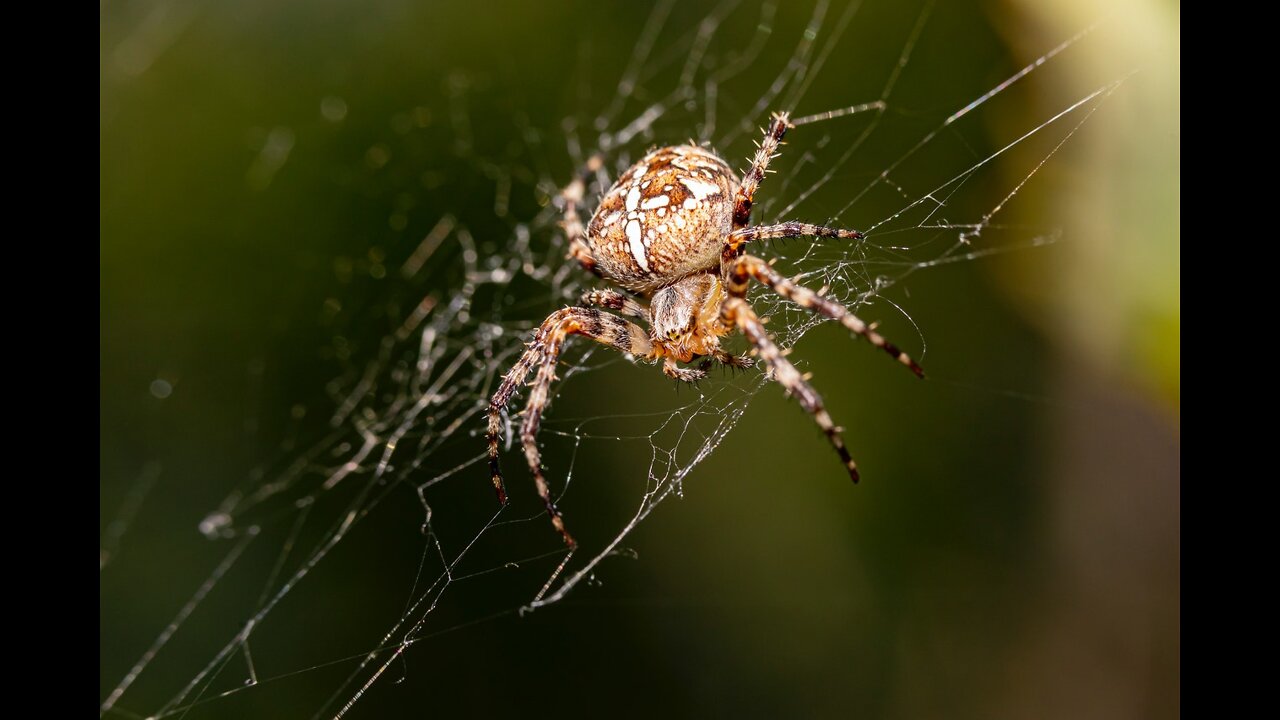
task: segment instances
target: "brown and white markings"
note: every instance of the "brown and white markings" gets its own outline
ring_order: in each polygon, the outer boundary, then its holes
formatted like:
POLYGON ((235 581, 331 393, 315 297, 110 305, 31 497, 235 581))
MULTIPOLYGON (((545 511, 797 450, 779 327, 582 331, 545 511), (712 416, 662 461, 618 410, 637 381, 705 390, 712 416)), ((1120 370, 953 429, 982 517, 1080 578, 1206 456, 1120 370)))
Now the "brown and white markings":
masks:
POLYGON ((504 412, 513 394, 536 367, 519 435, 524 455, 551 520, 570 548, 577 547, 554 503, 542 468, 537 436, 564 341, 570 335, 581 335, 645 361, 659 362, 667 376, 690 382, 703 378, 713 362, 743 367, 753 362, 722 351, 719 340, 733 330, 742 331, 776 379, 818 423, 856 483, 859 472, 820 397, 774 343, 746 299, 750 281, 756 280, 787 300, 834 320, 888 353, 922 378, 922 368, 846 308, 779 275, 767 262, 743 252, 743 246, 752 241, 794 237, 862 239, 860 231, 795 222, 753 227, 748 225, 755 194, 790 125, 785 113, 775 115, 746 173, 740 181, 725 162, 706 148, 690 145, 657 148, 624 172, 602 199, 585 228, 579 216, 588 177, 603 167, 599 155, 589 160, 583 174, 562 190, 563 226, 569 241, 570 255, 587 270, 631 294, 605 289, 588 292, 582 299, 583 306, 561 309, 544 320, 519 360, 504 377, 489 403, 487 441, 492 481, 501 503, 508 501, 498 460, 504 412), (610 310, 646 323, 649 330, 605 311, 610 310), (678 365, 702 359, 695 369, 678 365))

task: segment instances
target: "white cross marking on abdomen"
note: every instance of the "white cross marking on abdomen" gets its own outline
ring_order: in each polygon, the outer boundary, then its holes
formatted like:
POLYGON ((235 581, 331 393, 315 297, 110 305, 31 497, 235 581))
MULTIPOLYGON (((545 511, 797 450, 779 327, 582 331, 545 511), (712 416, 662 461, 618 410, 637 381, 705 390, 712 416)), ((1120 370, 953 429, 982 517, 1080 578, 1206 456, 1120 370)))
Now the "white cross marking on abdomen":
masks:
POLYGON ((628 240, 631 253, 633 257, 644 272, 649 272, 649 266, 647 260, 646 250, 641 238, 641 222, 637 219, 630 219, 626 225, 625 230, 628 240))

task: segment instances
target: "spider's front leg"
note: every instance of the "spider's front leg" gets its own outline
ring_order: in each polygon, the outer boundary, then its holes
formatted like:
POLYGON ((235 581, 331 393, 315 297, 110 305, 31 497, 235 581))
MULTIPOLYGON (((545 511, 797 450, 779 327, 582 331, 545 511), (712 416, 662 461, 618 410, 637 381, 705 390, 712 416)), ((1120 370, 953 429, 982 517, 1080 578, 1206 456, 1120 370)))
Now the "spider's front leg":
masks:
POLYGON ((637 325, 599 310, 570 307, 555 312, 544 321, 521 357, 505 376, 489 402, 487 439, 489 460, 492 480, 500 502, 505 505, 507 497, 499 463, 499 447, 503 424, 502 415, 512 396, 534 367, 538 367, 524 414, 520 435, 523 450, 539 494, 553 523, 569 547, 576 547, 576 543, 567 531, 562 518, 551 497, 550 490, 542 470, 537 438, 542 415, 550 399, 550 388, 564 341, 571 334, 583 335, 601 343, 638 356, 650 356, 653 349, 646 332, 637 325))
POLYGON ((736 195, 733 219, 734 229, 744 228, 749 222, 754 196, 767 171, 768 163, 774 158, 785 134, 791 126, 788 113, 778 113, 773 115, 773 119, 757 149, 750 166, 744 176, 736 195))

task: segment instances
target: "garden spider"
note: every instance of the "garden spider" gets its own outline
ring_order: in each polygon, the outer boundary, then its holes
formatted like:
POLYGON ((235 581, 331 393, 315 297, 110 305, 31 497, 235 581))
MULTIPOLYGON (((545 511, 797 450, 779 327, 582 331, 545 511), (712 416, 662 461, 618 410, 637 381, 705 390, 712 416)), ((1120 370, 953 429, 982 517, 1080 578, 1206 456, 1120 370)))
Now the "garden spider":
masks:
POLYGON ((501 504, 508 501, 499 465, 499 444, 504 411, 512 395, 533 368, 537 367, 519 435, 526 459, 552 523, 571 549, 577 547, 554 503, 542 468, 537 436, 563 344, 568 335, 579 334, 645 361, 662 361, 665 375, 689 383, 703 378, 713 362, 747 368, 754 362, 722 351, 719 339, 735 328, 744 334, 771 370, 773 378, 812 415, 857 483, 858 470, 820 397, 767 334, 762 322, 745 299, 751 279, 761 282, 783 298, 839 322, 923 377, 919 365, 843 306, 779 275, 768 262, 743 252, 742 245, 751 241, 798 237, 862 239, 858 231, 791 222, 755 227, 748 226, 753 197, 790 124, 787 114, 775 114, 741 183, 726 163, 707 148, 689 145, 658 148, 629 168, 605 194, 585 229, 578 214, 585 191, 584 177, 596 173, 603 164, 598 154, 588 162, 584 173, 562 190, 563 227, 570 243, 570 257, 597 276, 628 291, 593 290, 582 297, 583 306, 558 309, 542 323, 521 357, 504 377, 488 404, 488 451, 492 480, 501 504), (606 308, 647 323, 650 330, 596 308, 606 308), (679 364, 705 357, 697 368, 681 368, 679 364))

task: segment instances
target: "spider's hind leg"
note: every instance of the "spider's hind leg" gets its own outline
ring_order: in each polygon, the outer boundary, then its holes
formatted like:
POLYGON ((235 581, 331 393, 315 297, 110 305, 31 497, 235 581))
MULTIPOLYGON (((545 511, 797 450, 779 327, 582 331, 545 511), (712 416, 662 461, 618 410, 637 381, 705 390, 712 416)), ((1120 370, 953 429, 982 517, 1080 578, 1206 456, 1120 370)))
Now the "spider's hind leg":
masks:
POLYGON ((583 202, 589 177, 598 173, 603 167, 603 157, 599 154, 594 154, 588 159, 578 176, 560 191, 560 197, 563 204, 563 212, 561 224, 569 243, 569 257, 579 262, 585 270, 598 276, 602 276, 586 241, 586 232, 579 214, 579 208, 583 202))
POLYGON ((541 498, 553 523, 569 547, 576 547, 576 543, 567 531, 562 518, 551 497, 550 490, 542 470, 537 438, 543 413, 550 401, 550 389, 564 341, 571 334, 582 335, 621 351, 638 356, 650 356, 653 349, 646 332, 637 325, 599 310, 569 307, 555 312, 544 321, 520 359, 504 377, 488 404, 488 454, 493 483, 500 502, 506 504, 507 498, 499 461, 499 451, 503 412, 516 390, 534 367, 538 366, 524 413, 520 434, 521 445, 541 498))

